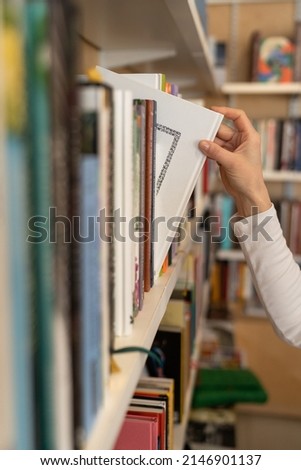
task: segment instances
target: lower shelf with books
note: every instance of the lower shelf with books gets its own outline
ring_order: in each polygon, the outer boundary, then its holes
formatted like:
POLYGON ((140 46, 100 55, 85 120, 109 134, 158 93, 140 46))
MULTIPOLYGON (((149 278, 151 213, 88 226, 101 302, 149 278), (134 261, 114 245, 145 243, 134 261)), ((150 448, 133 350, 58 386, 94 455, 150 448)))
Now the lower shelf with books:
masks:
MULTIPOLYGON (((139 445, 138 441, 130 439, 124 431, 132 427, 134 433, 140 425, 144 430, 144 445, 148 445, 147 449, 183 449, 185 444, 186 432, 201 345, 203 326, 203 321, 208 303, 209 287, 209 281, 204 272, 206 264, 203 244, 197 247, 193 244, 182 262, 182 267, 177 276, 176 283, 170 282, 162 294, 165 300, 160 302, 160 307, 157 311, 152 334, 147 333, 143 340, 147 347, 151 347, 151 353, 147 358, 145 368, 142 367, 144 362, 142 358, 138 365, 132 366, 128 363, 126 367, 127 375, 132 374, 131 382, 123 386, 123 398, 122 413, 125 407, 118 434, 113 448, 124 449, 139 445), (164 430, 158 433, 158 447, 153 447, 157 443, 152 439, 150 431, 149 418, 155 418, 156 408, 162 406, 158 403, 165 394, 164 389, 167 381, 172 381, 172 400, 173 404, 171 413, 166 411, 169 407, 163 405, 163 426, 158 426, 164 430), (134 410, 140 416, 140 420, 148 421, 142 424, 134 422, 132 417, 134 410), (125 391, 128 395, 128 401, 125 396, 125 391), (152 345, 148 344, 152 337, 152 345), (143 394, 144 402, 140 402, 143 394), (150 398, 149 394, 156 395, 150 398)), ((122 345, 134 344, 132 338, 128 338, 122 345)), ((145 319, 140 323, 140 327, 145 325, 145 319)), ((124 362, 129 358, 123 357, 124 362)), ((147 447, 138 447, 143 450, 147 447)), ((158 303, 160 294, 158 290, 158 303)))
MULTIPOLYGON (((145 362, 145 354, 138 352, 121 354, 116 357, 116 361, 119 371, 112 374, 110 377, 106 395, 104 405, 97 415, 94 427, 84 447, 88 450, 97 449, 109 449, 113 448, 115 442, 130 400, 140 376, 145 362)), ((135 320, 132 336, 116 338, 115 348, 118 349, 135 346, 146 348, 150 348, 155 335, 175 285, 185 259, 191 247, 191 242, 187 240, 174 261, 165 274, 157 280, 156 284, 149 293, 145 293, 144 305, 143 309, 135 320)))

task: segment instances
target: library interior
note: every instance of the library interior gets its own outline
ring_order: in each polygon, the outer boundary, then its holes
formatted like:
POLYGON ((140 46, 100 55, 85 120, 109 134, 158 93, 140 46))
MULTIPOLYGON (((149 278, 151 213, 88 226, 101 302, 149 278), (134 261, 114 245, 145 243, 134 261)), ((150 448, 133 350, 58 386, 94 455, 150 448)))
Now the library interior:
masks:
POLYGON ((0 450, 301 450, 301 0, 2 0, 0 3, 0 450), (198 148, 201 140, 220 142, 229 133, 244 133, 239 120, 225 117, 225 107, 245 111, 249 124, 259 137, 260 169, 273 207, 273 224, 280 223, 276 238, 269 237, 269 211, 263 220, 260 213, 238 220, 234 195, 225 188, 225 168, 198 148), (241 241, 236 224, 259 217, 259 240, 241 241), (288 322, 285 332, 278 326, 288 322))

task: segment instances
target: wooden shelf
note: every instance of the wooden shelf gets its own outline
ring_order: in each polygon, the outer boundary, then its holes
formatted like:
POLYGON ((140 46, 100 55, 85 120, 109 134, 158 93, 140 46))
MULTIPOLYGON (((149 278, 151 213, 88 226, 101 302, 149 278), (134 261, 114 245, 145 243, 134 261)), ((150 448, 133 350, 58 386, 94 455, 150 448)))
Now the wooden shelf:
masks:
POLYGON ((301 83, 297 82, 287 83, 270 83, 266 82, 262 83, 256 82, 229 82, 224 84, 221 88, 221 92, 227 95, 240 94, 247 94, 254 95, 261 94, 268 95, 266 94, 277 95, 295 95, 301 94, 301 83))
MULTIPOLYGON (((107 450, 113 447, 129 403, 144 366, 146 358, 145 354, 141 353, 131 353, 119 354, 115 356, 120 372, 112 374, 106 393, 106 399, 103 407, 97 416, 95 424, 91 434, 85 446, 86 450, 107 450)), ((151 346, 156 333, 175 285, 184 261, 191 247, 191 241, 188 236, 182 247, 173 264, 162 277, 157 280, 156 285, 152 288, 150 292, 145 294, 144 306, 143 309, 136 318, 132 335, 128 337, 121 337, 116 339, 115 345, 116 349, 130 346, 142 346, 149 349, 151 346)))
POLYGON ((116 70, 120 67, 131 67, 131 72, 156 72, 165 73, 167 80, 178 84, 184 98, 192 97, 206 91, 216 91, 212 60, 210 55, 206 37, 194 0, 184 0, 177 2, 170 0, 153 0, 149 2, 138 0, 76 0, 80 10, 80 18, 79 33, 99 49, 99 65, 116 70))

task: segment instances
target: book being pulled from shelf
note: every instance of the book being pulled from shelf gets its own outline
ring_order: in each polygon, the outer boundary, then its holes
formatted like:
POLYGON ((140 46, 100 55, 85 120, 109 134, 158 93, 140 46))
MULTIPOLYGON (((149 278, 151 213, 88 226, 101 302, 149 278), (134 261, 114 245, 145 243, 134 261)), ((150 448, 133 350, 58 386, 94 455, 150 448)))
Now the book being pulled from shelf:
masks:
POLYGON ((130 90, 134 99, 140 99, 153 100, 157 102, 157 111, 155 145, 155 167, 154 212, 155 225, 153 234, 154 248, 154 279, 158 277, 169 248, 174 238, 175 233, 180 223, 192 192, 205 161, 205 156, 198 150, 198 142, 202 139, 212 140, 215 136, 223 117, 222 115, 173 95, 143 84, 122 75, 101 67, 97 67, 103 79, 114 88, 126 90, 130 90))

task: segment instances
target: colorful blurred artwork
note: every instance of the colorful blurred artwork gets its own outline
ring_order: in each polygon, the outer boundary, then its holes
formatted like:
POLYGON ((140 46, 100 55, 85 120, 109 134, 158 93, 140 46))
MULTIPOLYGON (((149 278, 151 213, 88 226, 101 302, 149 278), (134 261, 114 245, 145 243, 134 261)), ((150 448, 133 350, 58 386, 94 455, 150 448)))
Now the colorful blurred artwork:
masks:
POLYGON ((289 82, 293 81, 293 74, 295 46, 296 45, 288 38, 280 36, 271 36, 273 37, 262 38, 260 42, 257 67, 257 81, 264 82, 289 82))

